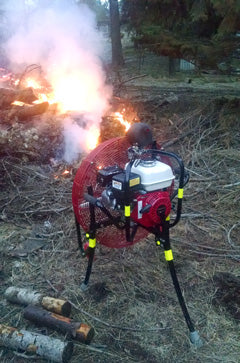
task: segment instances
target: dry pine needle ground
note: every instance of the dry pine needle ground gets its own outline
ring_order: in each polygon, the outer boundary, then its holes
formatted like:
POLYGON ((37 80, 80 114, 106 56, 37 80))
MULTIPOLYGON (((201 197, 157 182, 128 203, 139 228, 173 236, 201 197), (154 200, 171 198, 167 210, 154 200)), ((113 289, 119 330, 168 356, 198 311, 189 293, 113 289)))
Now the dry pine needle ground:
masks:
MULTIPOLYGON (((77 165, 72 168, 72 172, 65 177, 61 175, 61 167, 53 167, 26 162, 9 156, 3 157, 0 161, 1 210, 0 243, 0 295, 1 323, 40 332, 59 337, 57 333, 41 328, 37 328, 23 320, 20 307, 7 303, 3 297, 4 290, 11 285, 30 288, 48 295, 68 298, 74 305, 72 317, 93 326, 95 330, 95 337, 90 347, 76 343, 72 362, 235 362, 239 362, 240 349, 239 336, 239 316, 231 306, 236 290, 227 300, 217 294, 222 289, 221 278, 226 273, 239 278, 240 245, 238 238, 240 230, 239 213, 240 171, 239 132, 222 131, 219 116, 215 111, 199 108, 184 114, 161 115, 157 122, 153 117, 152 126, 157 136, 183 157, 191 178, 185 192, 182 221, 171 231, 176 268, 190 314, 204 341, 203 347, 197 350, 189 342, 188 333, 161 250, 150 237, 128 249, 114 250, 98 245, 89 290, 84 294, 80 291, 79 286, 84 277, 87 261, 78 254, 75 228, 71 202, 71 188, 77 165)), ((28 362, 28 356, 1 348, 0 353, 1 362, 28 362)))

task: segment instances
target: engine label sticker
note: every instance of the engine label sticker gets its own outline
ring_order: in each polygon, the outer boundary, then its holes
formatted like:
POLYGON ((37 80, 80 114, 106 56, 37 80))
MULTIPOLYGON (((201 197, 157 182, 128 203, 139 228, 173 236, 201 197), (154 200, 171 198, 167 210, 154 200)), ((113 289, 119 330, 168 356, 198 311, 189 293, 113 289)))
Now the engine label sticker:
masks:
POLYGON ((114 180, 112 180, 112 187, 119 190, 122 190, 122 183, 118 181, 114 180))
POLYGON ((142 213, 140 212, 142 209, 142 200, 141 200, 139 201, 138 202, 138 219, 141 219, 142 217, 142 213))

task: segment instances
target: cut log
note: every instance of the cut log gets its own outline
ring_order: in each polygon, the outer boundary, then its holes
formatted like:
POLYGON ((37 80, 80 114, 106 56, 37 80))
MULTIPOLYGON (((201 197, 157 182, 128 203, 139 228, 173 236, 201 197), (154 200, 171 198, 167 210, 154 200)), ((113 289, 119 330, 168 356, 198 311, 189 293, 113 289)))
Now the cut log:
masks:
POLYGON ((71 311, 71 305, 68 301, 60 299, 53 298, 48 296, 44 296, 42 299, 41 304, 42 307, 50 311, 67 317, 70 315, 71 311))
POLYGON ((15 122, 18 121, 25 121, 30 119, 35 116, 40 115, 44 113, 48 110, 49 104, 48 102, 43 102, 43 103, 31 105, 13 105, 9 108, 8 109, 4 109, 1 113, 0 123, 4 124, 8 124, 10 125, 15 122))
POLYGON ((71 312, 71 305, 68 301, 61 299, 57 299, 52 297, 46 296, 35 291, 23 288, 19 288, 14 286, 7 288, 4 294, 5 298, 10 302, 26 306, 29 305, 40 305, 44 308, 52 312, 66 316, 69 316, 71 312))
POLYGON ((38 99, 38 98, 35 94, 33 88, 29 87, 18 91, 17 91, 15 100, 18 101, 30 104, 38 99))
POLYGON ((2 108, 10 106, 14 101, 18 101, 30 104, 38 99, 33 90, 31 87, 20 90, 17 90, 4 88, 0 88, 0 108, 2 108))
POLYGON ((49 103, 47 102, 42 102, 44 103, 37 104, 30 106, 23 106, 16 108, 13 112, 12 117, 16 117, 20 120, 22 121, 44 113, 46 112, 49 106, 49 103))
POLYGON ((0 88, 0 108, 3 108, 9 106, 13 102, 16 100, 16 91, 15 91, 11 89, 0 88))
POLYGON ((64 342, 59 339, 54 338, 47 336, 35 333, 24 330, 18 330, 15 328, 6 326, 0 324, 0 345, 1 345, 14 350, 21 350, 25 352, 35 354, 45 359, 50 360, 54 362, 68 363, 72 355, 73 349, 73 342, 64 342))
POLYGON ((22 305, 40 305, 43 297, 43 295, 34 291, 28 289, 15 287, 16 286, 12 286, 8 288, 7 289, 4 294, 5 298, 10 302, 22 305))
POLYGON ((33 322, 38 325, 48 327, 54 330, 56 330, 68 335, 74 339, 86 344, 90 343, 94 335, 94 329, 86 324, 78 322, 75 322, 69 318, 61 316, 62 315, 52 313, 41 308, 33 305, 29 305, 24 309, 23 314, 24 318, 28 320, 33 322))

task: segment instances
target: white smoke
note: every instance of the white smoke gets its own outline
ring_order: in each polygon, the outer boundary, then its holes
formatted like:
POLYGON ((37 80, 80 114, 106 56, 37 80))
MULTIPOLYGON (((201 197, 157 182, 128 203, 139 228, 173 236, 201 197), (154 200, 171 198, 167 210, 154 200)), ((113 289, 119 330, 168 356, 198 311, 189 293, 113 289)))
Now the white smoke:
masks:
POLYGON ((76 4, 76 1, 58 0, 43 0, 39 1, 29 0, 11 0, 6 2, 5 8, 8 30, 10 35, 5 47, 7 55, 11 63, 11 68, 15 71, 24 70, 27 65, 38 64, 42 67, 47 79, 56 92, 57 99, 65 98, 70 111, 78 112, 85 123, 84 129, 73 120, 67 118, 64 127, 65 141, 66 145, 64 159, 69 162, 73 160, 83 150, 87 148, 85 142, 87 129, 93 126, 98 127, 110 96, 110 89, 105 83, 105 77, 100 59, 103 51, 102 38, 97 29, 94 13, 84 4, 76 4), (69 92, 66 98, 66 91, 69 87, 69 92), (71 88, 75 88, 70 97, 71 88), (69 135, 74 135, 74 140, 69 135))

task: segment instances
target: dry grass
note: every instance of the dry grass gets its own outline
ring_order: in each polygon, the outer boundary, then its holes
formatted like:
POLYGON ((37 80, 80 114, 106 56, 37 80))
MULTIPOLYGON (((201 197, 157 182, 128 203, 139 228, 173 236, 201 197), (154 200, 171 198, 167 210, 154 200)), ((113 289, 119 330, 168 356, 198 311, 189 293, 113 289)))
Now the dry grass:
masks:
MULTIPOLYGON (((87 261, 81 258, 77 250, 77 243, 71 201, 71 190, 75 169, 67 177, 61 176, 61 170, 55 170, 45 165, 24 164, 21 160, 5 156, 0 162, 1 207, 0 250, 1 259, 0 268, 1 296, 9 285, 32 288, 45 294, 68 298, 74 305, 72 317, 95 327, 95 338, 90 346, 76 344, 72 362, 192 362, 239 362, 239 322, 230 315, 224 306, 217 306, 213 303, 217 288, 213 276, 221 272, 229 272, 236 276, 240 276, 239 262, 240 258, 239 231, 239 184, 240 166, 238 162, 240 156, 239 149, 233 147, 225 148, 221 132, 218 127, 216 112, 207 113, 200 107, 194 113, 173 115, 161 115, 153 127, 157 135, 164 135, 166 144, 175 139, 168 148, 176 150, 182 155, 191 178, 185 192, 182 222, 172 230, 172 241, 177 272, 191 316, 204 341, 203 348, 195 349, 188 340, 188 333, 171 281, 161 248, 157 247, 151 237, 127 249, 116 250, 98 246, 89 288, 85 294, 80 291, 79 286, 84 277, 87 261)), ((22 308, 8 303, 0 297, 0 323, 42 332, 55 336, 59 335, 44 328, 40 329, 25 321, 21 314, 22 308)), ((5 349, 0 349, 1 362, 24 362, 29 360, 5 349)), ((240 134, 233 133, 234 145, 240 134)))

